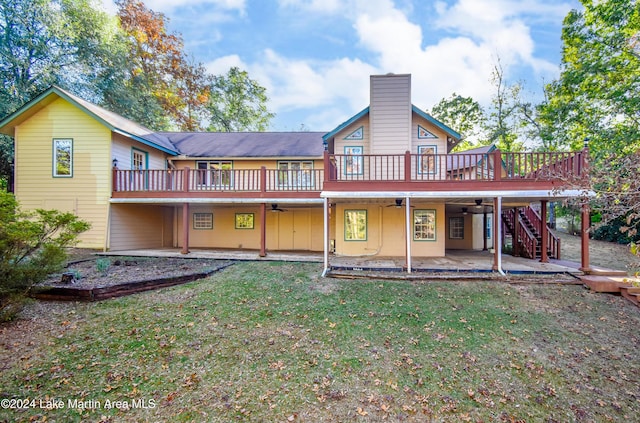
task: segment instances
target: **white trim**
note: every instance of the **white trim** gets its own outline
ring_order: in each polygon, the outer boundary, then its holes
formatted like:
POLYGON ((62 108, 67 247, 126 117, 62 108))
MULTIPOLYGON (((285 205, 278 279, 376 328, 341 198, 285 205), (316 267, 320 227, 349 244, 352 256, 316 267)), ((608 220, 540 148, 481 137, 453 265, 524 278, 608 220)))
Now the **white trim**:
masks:
POLYGON ((325 198, 323 201, 323 208, 324 212, 323 217, 323 235, 324 245, 323 250, 324 250, 323 254, 324 268, 322 273, 322 277, 325 277, 329 269, 329 224, 328 220, 329 212, 329 199, 325 198))
POLYGON ((495 197, 495 201, 494 220, 499 224, 494 225, 494 235, 495 233, 494 244, 495 248, 494 250, 494 254, 497 254, 497 272, 504 276, 505 274, 502 268, 502 229, 499 220, 502 219, 502 197, 498 196, 499 197, 495 197))
POLYGON ((193 204, 256 204, 267 203, 313 205, 319 205, 323 204, 324 199, 307 199, 285 198, 248 198, 244 199, 232 198, 137 198, 111 198, 109 203, 120 204, 181 204, 187 202, 193 204))
POLYGON ((405 197, 405 203, 406 239, 407 268, 407 273, 411 274, 412 264, 412 258, 411 244, 413 239, 412 226, 410 207, 410 197, 405 197))
MULTIPOLYGON (((321 192, 320 197, 323 198, 363 199, 380 198, 391 198, 410 197, 416 199, 439 199, 470 198, 489 197, 494 198, 497 196, 505 198, 554 198, 575 197, 584 195, 586 191, 580 190, 564 190, 560 191, 536 190, 523 191, 511 190, 506 190, 502 191, 463 191, 457 192, 453 191, 419 191, 415 192, 399 191, 381 191, 361 192, 325 191, 321 192)), ((595 196, 595 192, 588 191, 587 196, 595 196)))

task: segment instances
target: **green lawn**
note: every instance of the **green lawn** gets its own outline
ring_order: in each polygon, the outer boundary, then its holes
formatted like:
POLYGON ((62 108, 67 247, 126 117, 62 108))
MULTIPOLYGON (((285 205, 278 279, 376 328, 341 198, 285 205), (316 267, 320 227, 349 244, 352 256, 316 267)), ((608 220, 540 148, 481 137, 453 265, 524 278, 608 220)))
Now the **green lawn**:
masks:
POLYGON ((513 285, 495 282, 418 282, 321 279, 319 264, 263 263, 239 263, 207 279, 177 287, 96 303, 85 304, 35 303, 25 320, 2 326, 0 394, 12 407, 27 399, 28 408, 21 410, 0 409, 0 421, 255 421, 259 422, 442 421, 566 422, 635 421, 640 414, 640 360, 638 356, 640 310, 620 297, 591 293, 579 285, 513 285))

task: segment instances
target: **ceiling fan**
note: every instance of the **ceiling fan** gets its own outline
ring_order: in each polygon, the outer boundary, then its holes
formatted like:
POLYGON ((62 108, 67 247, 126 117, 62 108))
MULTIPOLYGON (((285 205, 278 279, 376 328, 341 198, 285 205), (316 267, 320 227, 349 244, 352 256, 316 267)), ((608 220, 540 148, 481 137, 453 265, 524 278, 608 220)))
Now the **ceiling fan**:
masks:
POLYGON ((285 209, 279 208, 278 205, 279 204, 273 203, 271 205, 271 212, 283 212, 287 210, 285 209))
MULTIPOLYGON (((401 208, 403 207, 403 198, 396 198, 394 204, 387 205, 386 207, 390 207, 401 208)), ((412 206, 411 206, 409 207, 414 207, 412 206)))

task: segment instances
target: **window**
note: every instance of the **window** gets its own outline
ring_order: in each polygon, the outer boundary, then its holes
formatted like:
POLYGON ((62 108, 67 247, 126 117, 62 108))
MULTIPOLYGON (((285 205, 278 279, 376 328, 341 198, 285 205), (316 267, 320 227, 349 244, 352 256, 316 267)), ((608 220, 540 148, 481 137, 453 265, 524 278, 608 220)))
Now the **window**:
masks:
POLYGON ((367 210, 345 210, 344 228, 346 241, 367 241, 367 210))
POLYGON ((436 210, 414 210, 414 225, 413 229, 414 233, 413 239, 416 241, 436 241, 436 210))
POLYGON ((449 217, 449 239, 464 239, 464 217, 449 217))
POLYGON ((433 174, 437 173, 437 166, 436 162, 437 156, 437 146, 433 145, 429 145, 427 146, 419 146, 418 149, 419 158, 418 169, 419 174, 433 174))
POLYGON ((314 186, 313 179, 313 161, 280 161, 278 164, 278 185, 282 187, 296 187, 294 188, 304 187, 309 188, 314 186))
POLYGON ((133 149, 132 152, 132 169, 135 170, 146 170, 147 168, 147 153, 139 150, 133 149))
POLYGON ((492 237, 492 220, 491 215, 489 215, 486 220, 485 236, 487 239, 491 239, 492 237))
POLYGON ((344 169, 345 175, 363 175, 363 146, 352 146, 350 147, 344 147, 344 162, 344 169))
POLYGON ((197 171, 197 185, 218 188, 228 188, 232 186, 232 171, 233 165, 232 161, 199 161, 196 163, 197 171))
POLYGON ((53 139, 53 177, 73 177, 73 139, 53 139))
POLYGON ((235 229, 254 229, 254 213, 235 213, 235 229))
POLYGON ((197 230, 200 229, 202 230, 213 229, 213 213, 193 213, 193 229, 197 230))
POLYGON ((137 190, 146 190, 148 187, 148 174, 146 171, 148 167, 148 153, 144 151, 132 148, 131 159, 131 168, 136 172, 131 172, 131 176, 130 176, 132 187, 137 190))

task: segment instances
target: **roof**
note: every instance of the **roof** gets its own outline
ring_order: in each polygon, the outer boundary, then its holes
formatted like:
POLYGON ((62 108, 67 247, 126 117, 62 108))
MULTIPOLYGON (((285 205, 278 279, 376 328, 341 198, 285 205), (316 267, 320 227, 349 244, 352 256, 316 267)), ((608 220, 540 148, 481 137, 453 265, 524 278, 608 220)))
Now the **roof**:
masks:
POLYGON ((492 143, 491 145, 479 147, 460 152, 453 153, 446 156, 447 164, 447 170, 449 171, 469 168, 477 166, 483 161, 487 154, 495 150, 497 148, 492 143))
MULTIPOLYGON (((444 131, 449 136, 457 140, 461 140, 461 135, 446 125, 420 109, 413 105, 412 106, 412 111, 432 124, 444 131)), ((333 137, 338 133, 362 117, 368 114, 371 107, 367 107, 346 121, 337 126, 337 127, 323 136, 323 140, 327 141, 333 137)))
POLYGON ((322 157, 324 150, 322 132, 204 132, 200 133, 162 132, 158 134, 169 139, 182 154, 194 157, 302 157, 316 158, 322 157))
POLYGON ((37 96, 0 122, 0 132, 12 136, 15 127, 29 118, 55 100, 56 97, 65 99, 101 123, 112 131, 132 138, 144 144, 158 149, 172 155, 180 154, 167 138, 115 113, 80 98, 56 86, 52 86, 37 96))

